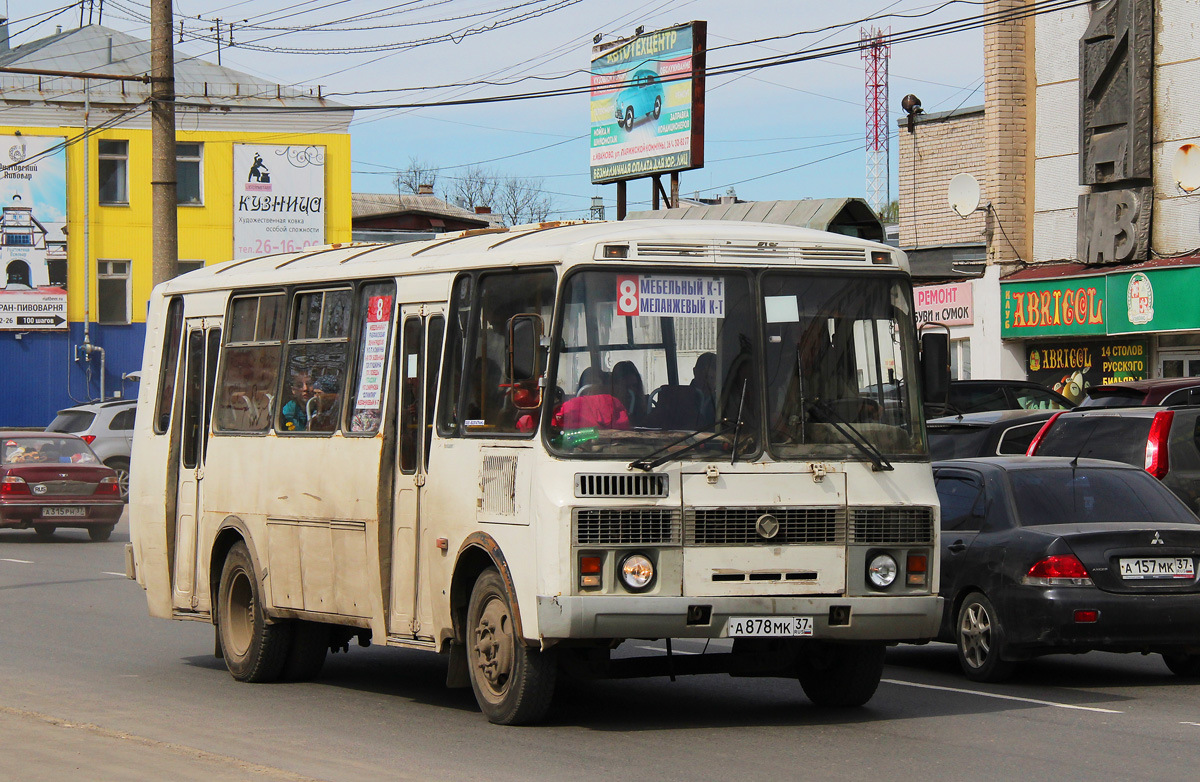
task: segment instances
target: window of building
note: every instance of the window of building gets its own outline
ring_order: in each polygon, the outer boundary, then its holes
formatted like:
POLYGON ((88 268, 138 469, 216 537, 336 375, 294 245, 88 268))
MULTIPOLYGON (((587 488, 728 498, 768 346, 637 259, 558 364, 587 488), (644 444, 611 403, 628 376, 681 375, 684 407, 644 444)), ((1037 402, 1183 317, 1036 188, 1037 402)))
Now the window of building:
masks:
POLYGON ((177 262, 177 276, 205 267, 205 260, 191 260, 179 259, 177 262))
POLYGON ((964 339, 950 340, 951 379, 966 380, 971 379, 971 346, 969 337, 964 339))
POLYGON ((100 204, 119 205, 128 205, 128 142, 124 140, 99 140, 98 145, 98 176, 99 180, 98 199, 100 204))
POLYGON ((122 325, 130 323, 131 300, 130 271, 131 261, 101 260, 97 262, 97 296, 98 304, 97 321, 102 324, 122 325))
POLYGON ((176 176, 177 204, 182 205, 203 205, 203 178, 202 153, 203 145, 199 143, 176 143, 176 176))

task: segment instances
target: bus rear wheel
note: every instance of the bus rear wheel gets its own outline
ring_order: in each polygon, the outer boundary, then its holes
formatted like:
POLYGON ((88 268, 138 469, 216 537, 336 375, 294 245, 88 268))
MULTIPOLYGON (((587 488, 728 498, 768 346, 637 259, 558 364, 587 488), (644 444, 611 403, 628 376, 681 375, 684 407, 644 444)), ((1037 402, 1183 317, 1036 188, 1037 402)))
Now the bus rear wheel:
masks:
POLYGON ((291 623, 268 624, 259 580, 246 544, 239 541, 229 551, 222 569, 218 593, 218 636, 223 657, 230 672, 236 680, 247 682, 271 682, 279 678, 287 661, 293 628, 291 623))
POLYGON ((874 695, 882 676, 886 646, 881 643, 857 644, 837 644, 814 641, 804 641, 804 650, 799 659, 799 680, 806 695, 815 705, 825 707, 855 707, 864 705, 874 695))
POLYGON ((471 685, 480 708, 492 723, 509 725, 535 723, 545 716, 552 700, 557 674, 556 660, 552 651, 543 652, 526 646, 518 636, 513 619, 513 612, 508 592, 497 569, 489 568, 480 575, 472 590, 467 613, 467 645, 471 685))

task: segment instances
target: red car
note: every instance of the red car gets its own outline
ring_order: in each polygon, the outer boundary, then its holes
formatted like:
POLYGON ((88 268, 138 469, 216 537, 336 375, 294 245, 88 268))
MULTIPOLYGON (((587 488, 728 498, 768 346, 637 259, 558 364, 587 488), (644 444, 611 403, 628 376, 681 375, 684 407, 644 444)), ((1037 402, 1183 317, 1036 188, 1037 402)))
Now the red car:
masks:
POLYGON ((0 528, 33 529, 42 539, 49 538, 58 527, 85 528, 94 542, 107 540, 119 519, 124 506, 117 472, 103 465, 85 441, 73 435, 0 431, 0 528))

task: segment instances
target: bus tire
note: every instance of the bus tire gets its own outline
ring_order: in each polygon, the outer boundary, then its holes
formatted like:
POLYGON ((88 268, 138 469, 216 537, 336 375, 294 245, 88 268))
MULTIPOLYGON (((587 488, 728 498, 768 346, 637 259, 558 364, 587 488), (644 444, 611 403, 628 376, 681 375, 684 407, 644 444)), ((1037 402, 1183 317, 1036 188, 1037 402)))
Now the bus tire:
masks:
POLYGON ((816 706, 842 708, 863 706, 874 694, 882 677, 886 645, 880 643, 858 644, 840 644, 816 642, 804 642, 804 651, 799 660, 799 680, 806 695, 816 706))
POLYGON ((282 673, 282 680, 293 682, 311 681, 319 675, 325 661, 331 638, 329 626, 322 623, 299 620, 293 623, 293 636, 282 673))
POLYGON ((550 651, 540 651, 526 646, 517 635, 510 598, 499 572, 492 567, 481 573, 473 587, 467 609, 466 640, 471 685, 481 710, 492 723, 508 725, 529 724, 539 721, 548 711, 554 693, 557 671, 555 655, 550 651))
POLYGON ((279 679, 287 660, 293 629, 291 623, 267 624, 262 589, 246 544, 240 540, 229 550, 222 568, 218 592, 218 635, 225 663, 235 679, 245 682, 270 682, 279 679))

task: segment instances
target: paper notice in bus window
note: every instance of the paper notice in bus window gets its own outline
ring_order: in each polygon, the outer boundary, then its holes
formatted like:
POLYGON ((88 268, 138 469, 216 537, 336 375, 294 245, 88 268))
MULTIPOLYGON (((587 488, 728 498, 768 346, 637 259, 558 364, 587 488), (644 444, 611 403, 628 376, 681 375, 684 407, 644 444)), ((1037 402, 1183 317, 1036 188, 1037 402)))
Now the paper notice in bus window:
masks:
POLYGON ((369 297, 363 334, 364 341, 363 362, 355 403, 356 410, 376 410, 380 408, 390 315, 392 308, 392 296, 373 296, 369 297))
POLYGON ((764 296, 765 314, 768 323, 793 323, 799 321, 799 313, 797 297, 793 296, 764 296))
POLYGON ((724 317, 724 279, 719 277, 658 275, 617 275, 617 314, 623 316, 651 315, 673 317, 724 317))

